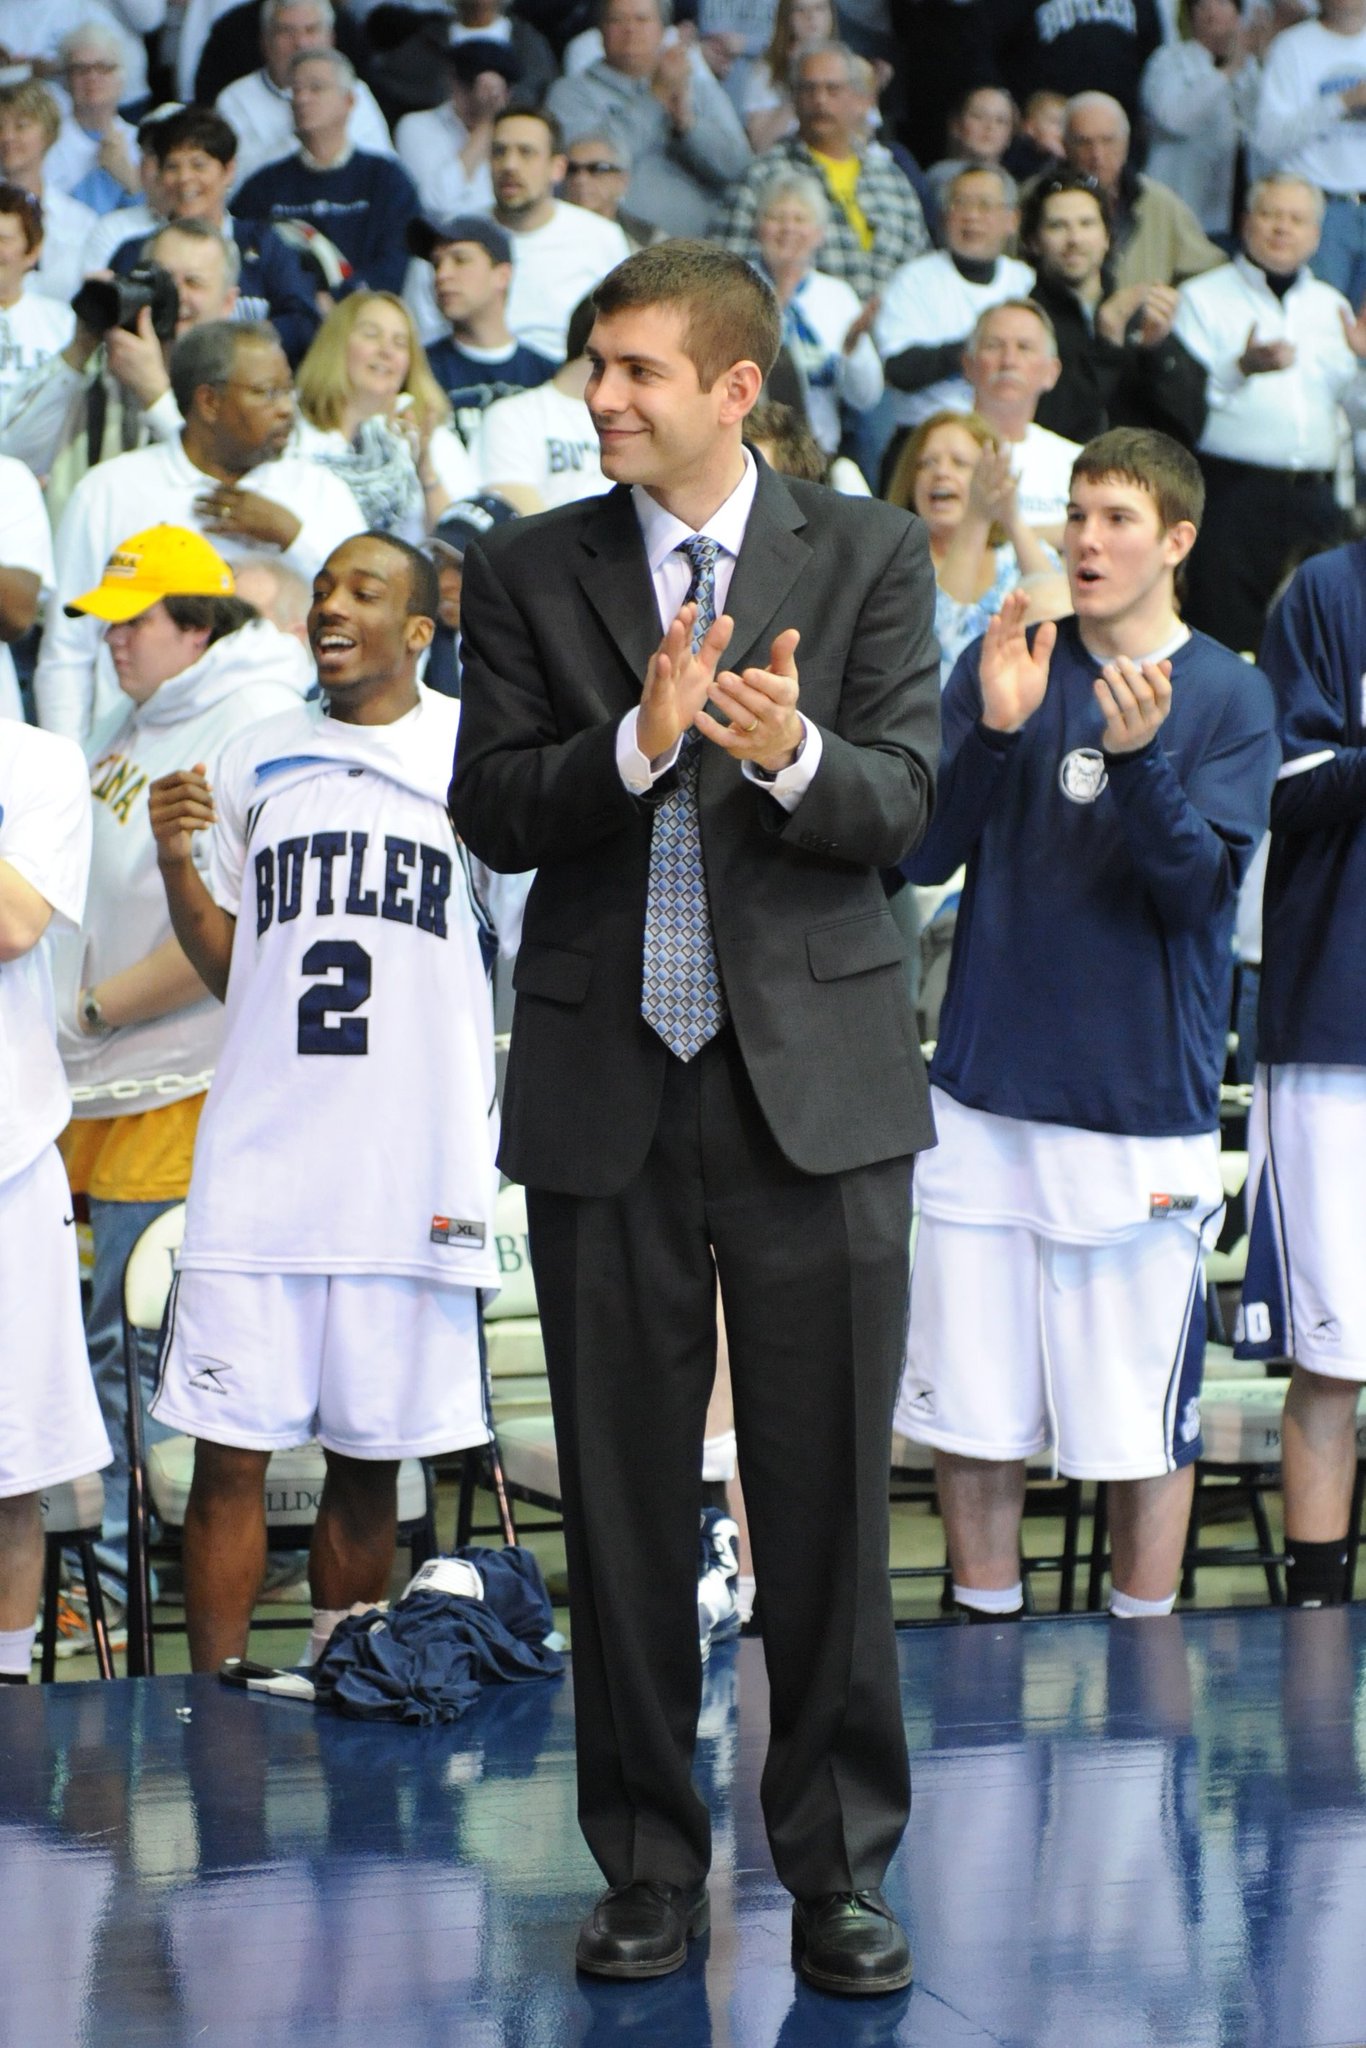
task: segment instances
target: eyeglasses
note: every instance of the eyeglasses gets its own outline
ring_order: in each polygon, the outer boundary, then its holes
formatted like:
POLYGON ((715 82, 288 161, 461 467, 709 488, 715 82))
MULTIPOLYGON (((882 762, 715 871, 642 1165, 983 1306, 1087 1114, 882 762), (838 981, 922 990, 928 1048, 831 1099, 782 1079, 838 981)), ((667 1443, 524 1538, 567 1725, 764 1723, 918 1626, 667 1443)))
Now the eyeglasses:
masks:
POLYGON ((566 168, 566 177, 581 174, 603 176, 622 173, 623 166, 609 161, 568 161, 566 168))
POLYGON ((117 62, 106 60, 70 60, 65 68, 68 76, 87 75, 108 76, 119 72, 123 68, 117 62))
POLYGON ((254 403, 263 404, 273 404, 294 397, 294 388, 291 382, 268 385, 245 384, 233 379, 224 379, 218 388, 233 390, 254 403))

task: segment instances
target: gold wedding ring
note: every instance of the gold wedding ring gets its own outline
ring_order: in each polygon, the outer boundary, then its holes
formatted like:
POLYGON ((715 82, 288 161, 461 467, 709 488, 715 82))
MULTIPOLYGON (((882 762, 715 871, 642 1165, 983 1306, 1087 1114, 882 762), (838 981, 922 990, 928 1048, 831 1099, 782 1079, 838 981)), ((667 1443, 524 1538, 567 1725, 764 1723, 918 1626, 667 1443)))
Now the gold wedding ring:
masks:
POLYGON ((750 722, 748 726, 743 729, 744 735, 748 736, 757 730, 759 722, 757 718, 750 722))

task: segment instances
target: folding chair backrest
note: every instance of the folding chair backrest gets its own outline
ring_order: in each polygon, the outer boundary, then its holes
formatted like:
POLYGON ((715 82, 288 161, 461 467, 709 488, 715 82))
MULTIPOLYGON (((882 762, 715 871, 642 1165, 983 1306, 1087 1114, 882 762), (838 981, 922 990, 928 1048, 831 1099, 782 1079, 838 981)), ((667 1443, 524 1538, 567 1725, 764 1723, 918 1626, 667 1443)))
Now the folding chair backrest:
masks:
POLYGON ((124 1280, 124 1310, 127 1321, 135 1329, 153 1332, 160 1330, 174 1274, 174 1260, 183 1240, 185 1224, 185 1205, 180 1202, 151 1222, 138 1239, 127 1261, 124 1280))
POLYGON ((485 1320, 538 1317, 538 1309, 529 1253, 525 1190, 517 1184, 507 1184, 498 1193, 495 1214, 495 1241, 501 1280, 500 1293, 485 1303, 485 1320))

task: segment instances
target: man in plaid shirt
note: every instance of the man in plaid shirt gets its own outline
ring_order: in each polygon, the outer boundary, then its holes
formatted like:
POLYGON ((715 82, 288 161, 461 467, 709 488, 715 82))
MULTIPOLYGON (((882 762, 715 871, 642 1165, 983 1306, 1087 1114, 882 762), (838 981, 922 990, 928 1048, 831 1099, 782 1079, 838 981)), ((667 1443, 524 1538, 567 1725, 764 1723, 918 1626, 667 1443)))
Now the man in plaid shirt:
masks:
POLYGON ((931 243, 918 195, 885 146, 867 136, 865 98, 856 75, 856 59, 842 44, 828 43, 806 52, 798 61, 793 88, 799 132, 756 157, 737 188, 715 237, 727 250, 751 258, 757 255, 754 228, 760 197, 772 176, 793 166, 820 178, 831 201, 831 221, 816 257, 817 269, 848 282, 864 301, 878 292, 899 264, 930 249, 931 243))

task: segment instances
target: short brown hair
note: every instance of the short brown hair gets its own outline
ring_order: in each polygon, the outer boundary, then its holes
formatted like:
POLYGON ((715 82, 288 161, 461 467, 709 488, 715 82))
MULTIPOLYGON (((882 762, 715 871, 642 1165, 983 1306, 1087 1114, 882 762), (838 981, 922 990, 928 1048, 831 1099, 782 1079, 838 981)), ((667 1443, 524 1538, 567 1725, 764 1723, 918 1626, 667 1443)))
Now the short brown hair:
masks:
POLYGON ((1153 499, 1163 532, 1185 520, 1199 529, 1205 505, 1205 483, 1195 456, 1173 438, 1154 429, 1114 428, 1087 442, 1071 469, 1073 487, 1079 478, 1095 482, 1119 480, 1144 491, 1153 499))
POLYGON ((700 386, 708 391, 736 361, 754 361, 766 379, 777 357, 781 336, 781 317, 774 292, 747 260, 701 240, 675 239, 640 250, 614 268, 594 289, 595 311, 604 318, 652 306, 673 306, 684 314, 683 350, 695 366, 700 386))
POLYGON ((40 246, 43 238, 43 221, 40 203, 20 187, 9 183, 0 183, 0 215, 11 215, 19 220, 24 235, 26 251, 31 252, 40 246))
POLYGON ((206 594, 169 594, 160 601, 179 630, 185 631, 208 628, 209 633, 208 646, 261 616, 256 607, 245 600, 234 595, 206 594))
POLYGON ((776 400, 762 398, 745 418, 743 439, 751 448, 759 446, 777 472, 810 482, 825 482, 828 464, 825 454, 796 408, 776 400))

